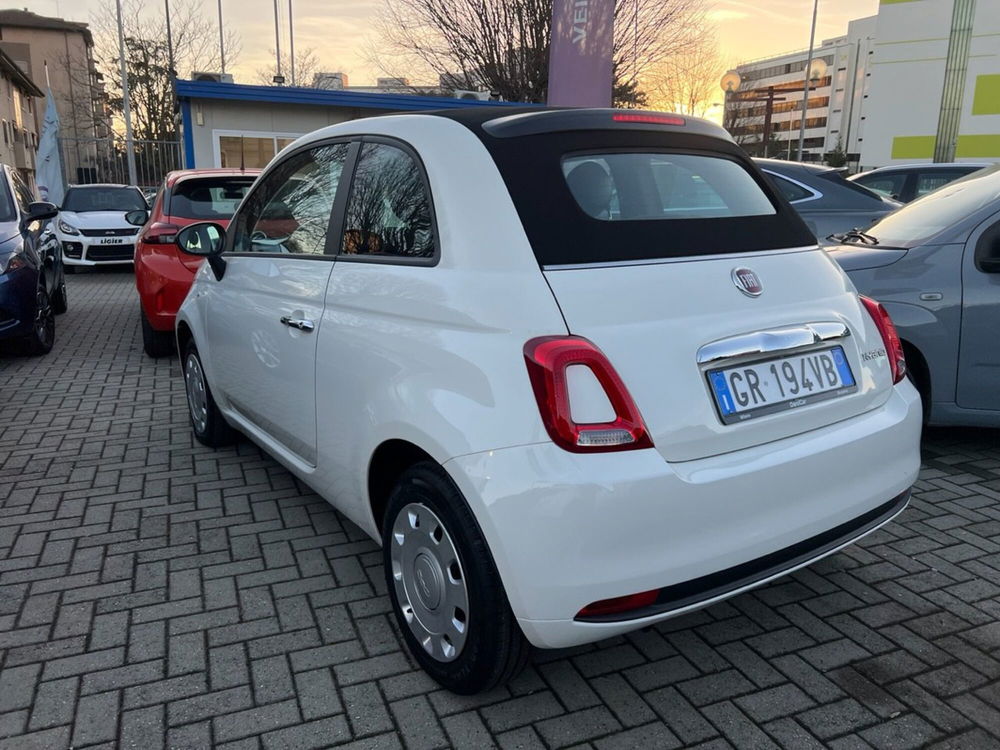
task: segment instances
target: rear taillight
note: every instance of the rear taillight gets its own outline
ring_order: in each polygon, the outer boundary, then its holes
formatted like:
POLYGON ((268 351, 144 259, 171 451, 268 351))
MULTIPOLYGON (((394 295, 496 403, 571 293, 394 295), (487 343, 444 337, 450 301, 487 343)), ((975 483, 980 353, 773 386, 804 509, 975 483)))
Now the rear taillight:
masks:
POLYGON ((599 601, 589 604, 578 612, 577 618, 587 618, 619 614, 645 608, 655 603, 660 590, 652 590, 599 601))
POLYGON ((614 451, 649 448, 653 445, 639 412, 620 377, 602 352, 592 343, 584 338, 568 336, 564 337, 542 337, 531 340, 524 347, 525 360, 543 422, 552 440, 566 450, 581 453, 614 451), (579 367, 571 376, 570 370, 579 367))
POLYGON ((177 225, 161 222, 154 222, 148 227, 143 235, 142 240, 147 243, 154 244, 173 244, 180 229, 177 225))
POLYGON ((906 362, 900 338, 896 329, 888 313, 880 303, 873 299, 861 295, 860 299, 865 308, 871 316, 882 338, 888 359, 894 384, 899 383, 906 375, 906 362))

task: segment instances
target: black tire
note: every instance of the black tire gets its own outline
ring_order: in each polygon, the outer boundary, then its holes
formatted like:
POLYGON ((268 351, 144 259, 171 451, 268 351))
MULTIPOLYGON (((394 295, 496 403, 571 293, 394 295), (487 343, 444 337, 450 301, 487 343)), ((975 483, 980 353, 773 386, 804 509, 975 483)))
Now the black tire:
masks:
POLYGON ((235 432, 225 419, 218 408, 207 381, 197 348, 191 339, 185 347, 184 354, 181 360, 182 374, 184 378, 186 397, 192 430, 197 440, 206 446, 215 448, 232 444, 236 436, 235 432), (194 384, 189 380, 195 377, 195 369, 200 376, 204 389, 204 408, 203 413, 194 402, 191 389, 194 384), (200 416, 196 419, 196 410, 200 416))
MULTIPOLYGON (((390 495, 383 524, 383 557, 388 591, 396 618, 410 652, 425 671, 442 686, 458 694, 473 694, 491 689, 510 680, 524 668, 530 654, 530 646, 515 619, 488 546, 463 496, 443 470, 432 462, 421 462, 405 471, 390 495), (407 622, 398 595, 391 550, 395 522, 406 523, 404 509, 418 504, 434 513, 430 518, 443 526, 446 539, 455 550, 465 584, 469 611, 465 615, 466 634, 464 644, 452 661, 439 660, 425 650, 407 622)), ((412 580, 422 580, 414 562, 412 580)), ((415 611, 407 602, 408 611, 415 611)))
POLYGON ((54 313, 58 315, 66 313, 68 309, 68 298, 65 280, 64 277, 57 288, 54 296, 52 300, 52 308, 54 313))
POLYGON ((28 355, 37 356, 44 355, 51 351, 55 338, 55 321, 54 312, 48 294, 43 285, 40 285, 36 292, 36 311, 31 333, 24 337, 23 342, 28 355))
POLYGON ((140 304, 139 313, 144 352, 151 358, 157 358, 169 355, 174 351, 174 340, 172 334, 153 329, 140 304))

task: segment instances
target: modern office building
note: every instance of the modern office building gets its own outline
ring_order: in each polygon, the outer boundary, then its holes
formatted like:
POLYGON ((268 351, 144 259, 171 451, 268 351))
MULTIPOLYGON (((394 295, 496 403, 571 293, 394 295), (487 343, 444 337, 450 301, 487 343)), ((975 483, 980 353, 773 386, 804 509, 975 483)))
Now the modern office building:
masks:
MULTIPOLYGON (((1000 161, 1000 0, 880 0, 878 15, 852 21, 845 36, 824 40, 814 53, 828 65, 826 74, 809 96, 805 147, 806 159, 818 159, 838 147, 854 157, 861 169, 897 163, 929 161, 1000 161)), ((761 153, 766 105, 764 101, 746 102, 748 98, 763 99, 771 85, 784 100, 774 102, 769 156, 796 155, 807 49, 740 64, 741 90, 728 98, 725 123, 739 142, 753 153, 761 153)))
MULTIPOLYGON (((809 160, 820 160, 825 153, 839 147, 846 152, 856 152, 864 121, 870 78, 870 67, 876 20, 875 16, 850 22, 847 35, 823 40, 814 52, 814 57, 826 65, 824 77, 810 83, 806 121, 804 152, 809 160)), ((773 86, 775 99, 772 108, 769 143, 766 149, 767 155, 779 158, 795 157, 798 147, 808 50, 797 51, 740 64, 736 69, 741 79, 739 90, 727 98, 725 123, 739 143, 753 153, 763 155, 765 151, 763 140, 768 105, 766 99, 773 86)))
POLYGON ((872 88, 861 152, 863 166, 871 167, 903 162, 1000 161, 1000 0, 882 0, 878 14, 872 88))

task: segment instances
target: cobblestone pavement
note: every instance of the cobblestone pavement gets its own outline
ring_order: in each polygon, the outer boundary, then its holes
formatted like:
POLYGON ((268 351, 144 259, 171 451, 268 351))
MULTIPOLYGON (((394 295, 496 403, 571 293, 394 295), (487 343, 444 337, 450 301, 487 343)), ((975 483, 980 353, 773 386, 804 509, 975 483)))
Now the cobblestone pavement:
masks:
POLYGON ((192 442, 176 361, 149 361, 141 352, 136 298, 130 273, 93 273, 69 278, 70 312, 59 319, 56 349, 38 359, 0 356, 0 723, 0 748, 75 747, 179 748, 432 747, 742 747, 1000 747, 1000 443, 992 431, 933 431, 924 442, 925 466, 912 503, 900 521, 831 558, 762 589, 654 628, 572 651, 539 653, 516 682, 485 696, 462 699, 441 690, 409 660, 390 614, 377 546, 249 442, 216 453, 192 442))

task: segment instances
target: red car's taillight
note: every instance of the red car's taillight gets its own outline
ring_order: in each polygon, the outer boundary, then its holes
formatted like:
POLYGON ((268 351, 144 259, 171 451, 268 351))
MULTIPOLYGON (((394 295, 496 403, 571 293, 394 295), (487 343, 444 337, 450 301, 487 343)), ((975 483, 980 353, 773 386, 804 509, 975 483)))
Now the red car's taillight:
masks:
POLYGON ((583 338, 572 336, 559 337, 543 337, 530 340, 524 347, 525 360, 543 422, 551 438, 556 444, 569 451, 583 453, 628 450, 654 447, 652 441, 636 406, 621 379, 606 357, 593 343, 583 338), (567 374, 571 366, 587 367, 600 385, 614 413, 614 419, 597 422, 576 423, 572 416, 570 389, 567 374))
POLYGON ((180 229, 177 225, 161 222, 154 222, 147 228, 142 237, 143 242, 154 244, 173 244, 180 229))
POLYGON ((882 338, 890 366, 894 384, 899 383, 906 375, 906 362, 900 338, 896 329, 888 313, 880 303, 873 299, 861 295, 860 299, 865 308, 871 316, 882 338))

